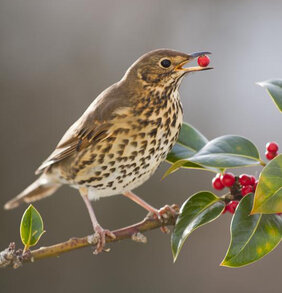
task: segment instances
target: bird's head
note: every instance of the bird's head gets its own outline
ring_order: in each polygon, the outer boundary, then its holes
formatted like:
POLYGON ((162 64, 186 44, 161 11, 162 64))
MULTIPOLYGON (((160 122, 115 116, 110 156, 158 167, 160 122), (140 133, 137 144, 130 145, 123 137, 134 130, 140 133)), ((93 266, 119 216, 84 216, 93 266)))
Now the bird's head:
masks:
POLYGON ((159 49, 150 52, 140 57, 128 70, 125 75, 126 79, 133 80, 131 79, 140 81, 144 84, 151 84, 157 86, 167 86, 175 84, 179 84, 183 76, 190 72, 201 71, 205 70, 212 69, 212 67, 202 67, 198 66, 190 67, 185 67, 183 66, 200 56, 210 54, 209 52, 200 52, 189 54, 187 54, 167 49, 159 49))

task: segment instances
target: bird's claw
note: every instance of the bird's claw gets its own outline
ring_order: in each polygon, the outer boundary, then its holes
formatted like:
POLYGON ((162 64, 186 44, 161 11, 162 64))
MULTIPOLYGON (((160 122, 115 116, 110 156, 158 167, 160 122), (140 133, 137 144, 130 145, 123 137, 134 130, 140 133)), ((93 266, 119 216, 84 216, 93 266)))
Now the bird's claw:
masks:
POLYGON ((160 229, 161 229, 162 232, 167 234, 171 231, 165 226, 164 225, 167 221, 171 216, 176 216, 178 213, 179 209, 177 205, 171 205, 173 206, 166 205, 160 209, 150 213, 154 216, 153 217, 159 220, 163 225, 160 229))
POLYGON ((105 247, 106 240, 106 237, 108 237, 112 239, 114 239, 116 238, 115 234, 110 231, 111 230, 106 230, 104 229, 100 226, 96 226, 95 229, 94 239, 96 240, 96 247, 93 253, 94 254, 96 255, 102 252, 103 251, 109 251, 103 247, 105 247))
POLYGON ((172 216, 176 216, 178 213, 179 209, 177 205, 171 205, 173 206, 166 205, 163 207, 158 211, 161 216, 162 214, 162 217, 170 218, 168 217, 172 216))

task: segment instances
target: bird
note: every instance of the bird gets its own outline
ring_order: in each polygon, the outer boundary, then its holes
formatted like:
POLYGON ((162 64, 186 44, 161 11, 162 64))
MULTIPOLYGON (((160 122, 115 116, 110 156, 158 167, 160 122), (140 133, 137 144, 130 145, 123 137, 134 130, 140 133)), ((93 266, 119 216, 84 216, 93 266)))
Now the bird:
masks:
POLYGON ((114 234, 109 230, 102 228, 95 215, 91 201, 104 197, 121 194, 138 204, 157 217, 161 218, 161 211, 155 208, 136 195, 132 191, 150 178, 175 144, 177 140, 183 121, 183 109, 180 100, 179 87, 183 77, 192 72, 208 70, 213 67, 182 67, 199 56, 210 54, 210 52, 200 52, 188 54, 168 49, 157 49, 144 54, 131 65, 125 73, 121 80, 105 89, 90 105, 82 115, 65 133, 53 152, 39 167, 35 173, 39 178, 13 199, 7 202, 3 208, 12 209, 23 203, 28 203, 36 201, 51 195, 62 185, 68 185, 78 190, 86 205, 92 224, 94 232, 98 240, 94 253, 98 254, 104 250, 106 237, 116 238, 114 234))

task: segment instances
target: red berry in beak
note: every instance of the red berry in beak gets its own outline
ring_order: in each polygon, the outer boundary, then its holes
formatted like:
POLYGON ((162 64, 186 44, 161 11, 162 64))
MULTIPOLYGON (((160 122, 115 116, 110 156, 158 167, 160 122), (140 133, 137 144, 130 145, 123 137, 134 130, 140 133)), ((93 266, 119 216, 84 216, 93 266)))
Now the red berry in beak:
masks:
POLYGON ((202 67, 206 67, 208 66, 210 62, 210 58, 208 56, 204 55, 205 56, 200 56, 197 61, 199 66, 202 67))

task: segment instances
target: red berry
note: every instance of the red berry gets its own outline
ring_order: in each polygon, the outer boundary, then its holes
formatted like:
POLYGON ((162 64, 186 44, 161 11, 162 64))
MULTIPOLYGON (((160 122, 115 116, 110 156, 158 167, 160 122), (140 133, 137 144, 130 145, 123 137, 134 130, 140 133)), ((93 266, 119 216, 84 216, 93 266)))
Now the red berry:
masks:
POLYGON ((204 55, 199 57, 198 58, 198 65, 201 67, 206 67, 208 66, 210 62, 210 58, 208 56, 204 55))
POLYGON ((253 188, 255 192, 258 182, 258 180, 256 180, 254 185, 253 188))
POLYGON ((250 185, 254 186, 256 181, 256 180, 255 176, 250 176, 251 181, 250 185))
POLYGON ((212 185, 214 189, 218 190, 222 190, 224 187, 224 186, 221 181, 220 178, 220 174, 218 174, 213 178, 212 183, 212 185))
POLYGON ((243 196, 244 196, 252 192, 253 192, 253 186, 249 185, 245 186, 243 186, 241 190, 242 197, 243 196))
POLYGON ((228 210, 229 209, 227 205, 225 205, 225 207, 222 213, 223 214, 225 214, 228 210))
POLYGON ((266 151, 265 155, 268 160, 271 160, 277 156, 278 155, 277 151, 276 153, 266 151))
POLYGON ((237 201, 230 201, 225 207, 224 211, 223 212, 223 213, 230 212, 232 214, 234 214, 237 206, 239 202, 237 201))
POLYGON ((277 143, 275 142, 268 142, 266 145, 266 149, 268 152, 275 153, 278 151, 279 147, 277 143))
POLYGON ((242 186, 246 186, 251 184, 252 181, 251 180, 250 176, 246 174, 241 174, 239 177, 239 182, 242 186))
POLYGON ((225 187, 229 187, 233 186, 233 185, 235 182, 235 177, 233 173, 224 173, 226 174, 222 174, 220 177, 220 179, 222 183, 225 187))

